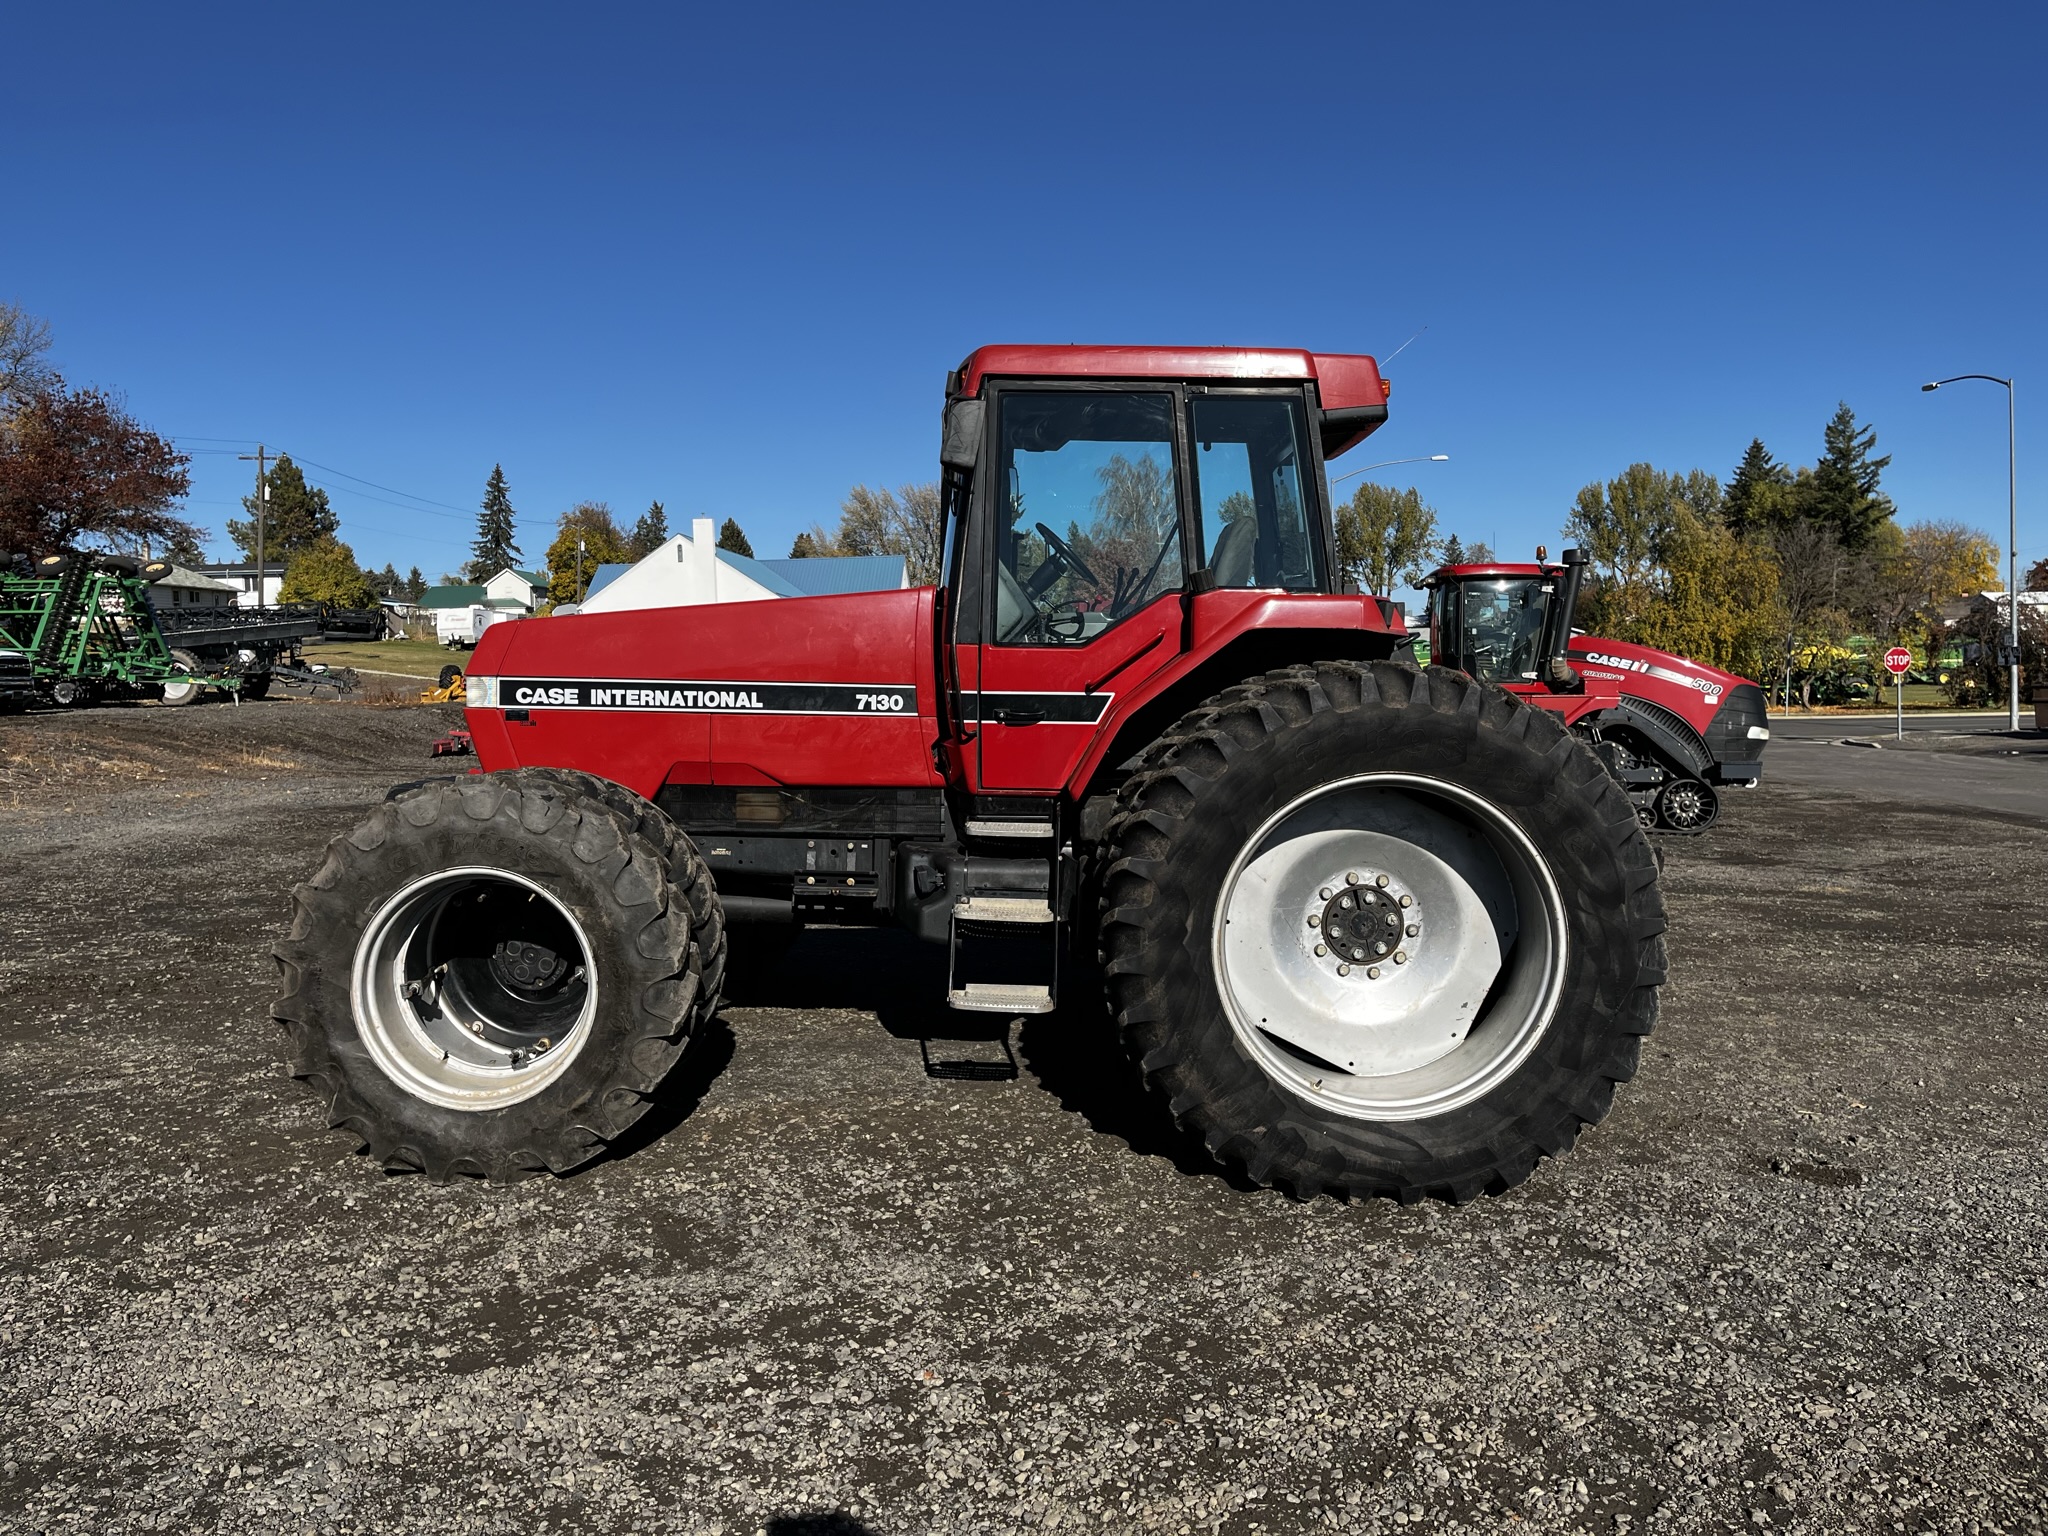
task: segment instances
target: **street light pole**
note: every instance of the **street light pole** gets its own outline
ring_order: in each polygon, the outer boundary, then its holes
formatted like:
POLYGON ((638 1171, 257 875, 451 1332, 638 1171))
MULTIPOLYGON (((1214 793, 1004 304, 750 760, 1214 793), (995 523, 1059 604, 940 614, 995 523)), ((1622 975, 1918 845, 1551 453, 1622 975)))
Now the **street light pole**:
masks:
POLYGON ((2008 390, 2009 559, 2008 602, 2010 614, 2009 639, 2009 729, 2016 733, 2020 727, 2020 599, 2016 507, 2016 466, 2015 383, 2013 378, 1968 373, 1922 385, 1923 392, 1932 392, 1947 384, 1964 380, 1979 380, 2001 384, 2008 390))
POLYGON ((1438 454, 1436 455, 1411 457, 1376 463, 1334 478, 1331 483, 1334 484, 1375 469, 1417 462, 1448 462, 1449 455, 1438 454))

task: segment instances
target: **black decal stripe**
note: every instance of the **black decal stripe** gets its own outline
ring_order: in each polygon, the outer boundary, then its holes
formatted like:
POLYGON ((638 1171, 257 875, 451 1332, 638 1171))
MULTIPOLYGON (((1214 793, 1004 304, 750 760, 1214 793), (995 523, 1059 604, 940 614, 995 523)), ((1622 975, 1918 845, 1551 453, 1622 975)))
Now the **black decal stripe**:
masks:
POLYGON ((1101 720, 1114 696, 1105 692, 1090 694, 1067 692, 983 692, 978 695, 978 707, 972 695, 964 701, 973 721, 999 723, 998 711, 1038 713, 1046 724, 1095 724, 1101 720))
POLYGON ((502 708, 733 714, 915 716, 919 712, 916 687, 903 684, 854 685, 805 682, 535 677, 502 677, 497 680, 497 704, 502 708))

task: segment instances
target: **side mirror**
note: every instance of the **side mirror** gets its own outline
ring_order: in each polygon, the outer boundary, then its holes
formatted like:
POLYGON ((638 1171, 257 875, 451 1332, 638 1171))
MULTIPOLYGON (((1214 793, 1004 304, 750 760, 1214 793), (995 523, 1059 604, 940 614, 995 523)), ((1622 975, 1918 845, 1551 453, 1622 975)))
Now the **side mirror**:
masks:
POLYGON ((978 398, 951 401, 945 408, 943 419, 941 461, 944 467, 971 472, 976 466, 983 433, 986 402, 978 398))

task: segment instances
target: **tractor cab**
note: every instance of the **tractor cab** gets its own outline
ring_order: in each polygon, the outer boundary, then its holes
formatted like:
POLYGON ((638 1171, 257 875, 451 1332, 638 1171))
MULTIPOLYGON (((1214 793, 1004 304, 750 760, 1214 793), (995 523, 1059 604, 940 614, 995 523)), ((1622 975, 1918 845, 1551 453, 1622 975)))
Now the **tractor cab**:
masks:
POLYGON ((1542 564, 1542 549, 1537 564, 1467 564, 1439 568, 1424 583, 1429 595, 1431 661, 1497 685, 1567 686, 1576 680, 1565 660, 1584 561, 1578 549, 1566 549, 1561 565, 1542 564))

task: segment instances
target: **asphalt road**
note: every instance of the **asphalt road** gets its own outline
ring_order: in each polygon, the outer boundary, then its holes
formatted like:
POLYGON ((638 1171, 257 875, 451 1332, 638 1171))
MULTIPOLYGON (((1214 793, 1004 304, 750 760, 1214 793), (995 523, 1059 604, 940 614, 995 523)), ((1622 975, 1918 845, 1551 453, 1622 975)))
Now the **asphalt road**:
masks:
POLYGON ((1018 1081, 934 1081, 921 1072, 919 1036, 946 1028, 935 956, 895 936, 818 931, 723 1013, 620 1155, 570 1179, 441 1188, 370 1168, 284 1075, 266 1008, 286 890, 395 778, 422 775, 443 712, 279 703, 0 720, 0 1531, 13 1532, 768 1532, 775 1536, 981 1532, 2039 1532, 2048 1516, 2047 923, 2039 896, 2048 829, 1923 800, 1867 817, 1856 794, 1773 779, 1711 835, 1667 845, 1672 967, 1658 1031, 1608 1121, 1516 1192, 1467 1207, 1307 1204, 1233 1185, 1132 1094, 1085 1000, 1020 1032, 1018 1081))
MULTIPOLYGON (((1860 716, 1772 717, 1772 742, 1765 756, 1765 783, 1795 785, 1890 807, 1940 805, 2048 824, 2048 733, 2027 729, 2015 736, 2005 731, 2005 715, 1907 714, 1903 742, 1896 737, 1897 721, 1860 716)), ((2032 710, 2022 715, 2023 725, 2032 726, 2032 710)))

